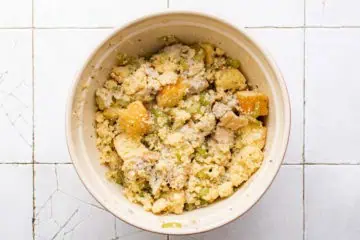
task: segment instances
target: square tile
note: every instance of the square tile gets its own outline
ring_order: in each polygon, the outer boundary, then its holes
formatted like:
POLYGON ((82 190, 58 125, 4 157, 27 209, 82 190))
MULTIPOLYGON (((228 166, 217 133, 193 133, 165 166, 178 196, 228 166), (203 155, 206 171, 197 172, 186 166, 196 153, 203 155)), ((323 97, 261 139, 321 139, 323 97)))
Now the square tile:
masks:
POLYGON ((281 240, 299 240, 303 239, 302 218, 303 214, 302 193, 302 166, 282 166, 280 171, 273 184, 261 200, 248 212, 241 218, 218 229, 202 234, 178 237, 170 237, 170 240, 216 240, 220 239, 225 240, 246 239, 257 240, 263 239, 264 240, 272 239, 281 240))
POLYGON ((360 3, 358 0, 306 0, 306 24, 313 26, 360 26, 360 17, 359 13, 360 3))
POLYGON ((285 159, 285 163, 302 163, 303 145, 303 110, 304 106, 303 99, 303 87, 304 79, 303 75, 304 67, 304 46, 304 34, 302 29, 247 29, 246 31, 262 44, 273 56, 281 71, 288 88, 291 104, 291 133, 288 147, 285 159))
POLYGON ((340 239, 345 240, 360 239, 360 192, 358 191, 360 179, 360 165, 348 166, 322 166, 305 166, 305 209, 306 217, 305 228, 306 240, 315 240, 319 239, 334 240, 340 239))
POLYGON ((170 9, 187 10, 191 10, 208 13, 222 18, 236 25, 241 26, 302 26, 304 23, 304 0, 272 0, 274 1, 262 0, 249 1, 243 0, 213 1, 201 0, 194 1, 189 0, 170 0, 170 9))
POLYGON ((65 107, 70 88, 78 70, 82 67, 86 59, 91 53, 94 47, 110 33, 110 30, 100 30, 36 30, 35 35, 35 107, 35 138, 36 142, 35 149, 35 161, 40 162, 70 162, 66 144, 65 133, 65 107))
POLYGON ((0 213, 0 233, 1 239, 12 239, 16 240, 27 239, 32 239, 32 221, 33 211, 32 200, 33 196, 32 189, 32 165, 20 165, 0 164, 0 213))
POLYGON ((10 1, 0 1, 0 27, 12 28, 17 27, 31 27, 32 25, 32 1, 26 0, 12 0, 10 1))
POLYGON ((359 85, 358 70, 359 69, 358 58, 360 54, 359 41, 360 43, 360 29, 306 29, 306 36, 306 114, 305 153, 307 162, 324 163, 360 163, 360 159, 358 156, 358 148, 360 141, 360 129, 358 126, 358 120, 360 117, 359 85))
POLYGON ((142 16, 152 12, 166 9, 167 4, 166 0, 152 0, 150 5, 149 1, 143 0, 122 1, 112 0, 105 0, 101 1, 95 0, 79 0, 75 1, 71 0, 34 0, 34 19, 36 27, 108 27, 126 23, 128 21, 142 16))
POLYGON ((0 120, 0 142, 2 143, 0 147, 0 162, 32 162, 32 131, 33 127, 32 118, 32 42, 31 30, 0 30, 0 120))
POLYGON ((82 184, 71 164, 39 164, 35 166, 35 181, 36 185, 35 192, 36 202, 35 207, 35 239, 85 239, 89 240, 96 239, 164 239, 164 236, 148 233, 131 226, 118 220, 93 199, 82 184))

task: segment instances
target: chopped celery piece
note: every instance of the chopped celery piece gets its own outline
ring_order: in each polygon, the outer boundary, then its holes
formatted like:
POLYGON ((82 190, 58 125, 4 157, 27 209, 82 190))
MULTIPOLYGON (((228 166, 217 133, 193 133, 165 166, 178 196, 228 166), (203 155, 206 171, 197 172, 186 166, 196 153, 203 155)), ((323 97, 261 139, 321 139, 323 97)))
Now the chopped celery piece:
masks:
POLYGON ((181 228, 182 226, 182 224, 177 222, 167 222, 169 223, 164 223, 162 224, 162 228, 181 228))

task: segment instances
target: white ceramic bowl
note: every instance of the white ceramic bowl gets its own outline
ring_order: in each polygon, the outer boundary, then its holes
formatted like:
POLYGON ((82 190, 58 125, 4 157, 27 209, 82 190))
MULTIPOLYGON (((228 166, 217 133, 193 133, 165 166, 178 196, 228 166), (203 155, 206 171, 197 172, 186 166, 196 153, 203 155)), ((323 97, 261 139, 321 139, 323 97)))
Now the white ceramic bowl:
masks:
POLYGON ((219 19, 198 13, 184 12, 166 12, 141 18, 119 29, 96 49, 85 64, 76 79, 69 97, 66 120, 66 132, 69 151, 74 165, 84 184, 92 195, 107 209, 120 219, 137 227, 153 232, 169 234, 189 234, 207 231, 223 225, 241 216, 255 204, 269 187, 276 175, 281 165, 286 149, 289 135, 290 123, 290 108, 288 94, 280 72, 267 53, 262 50, 257 43, 241 30, 219 19), (158 216, 146 211, 140 206, 129 202, 123 195, 120 186, 108 181, 105 177, 106 168, 99 164, 99 156, 95 144, 94 115, 95 111, 94 92, 106 79, 111 68, 116 63, 116 51, 123 52, 134 55, 154 52, 160 48, 161 44, 157 38, 168 35, 174 35, 184 42, 210 42, 222 48, 232 57, 240 60, 242 71, 250 83, 258 85, 260 90, 266 93, 269 97, 269 105, 270 111, 266 121, 268 133, 265 149, 265 158, 261 167, 235 194, 228 198, 217 202, 207 207, 183 213, 182 215, 172 215, 158 216), (167 222, 178 222, 182 224, 182 228, 162 228, 162 224, 167 222))

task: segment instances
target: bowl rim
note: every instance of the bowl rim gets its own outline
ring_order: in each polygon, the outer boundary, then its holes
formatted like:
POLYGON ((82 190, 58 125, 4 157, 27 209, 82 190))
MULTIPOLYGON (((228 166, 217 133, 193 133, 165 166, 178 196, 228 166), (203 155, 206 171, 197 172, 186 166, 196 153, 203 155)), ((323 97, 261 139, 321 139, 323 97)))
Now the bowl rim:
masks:
POLYGON ((282 165, 288 146, 291 127, 291 108, 288 90, 282 74, 279 68, 268 50, 257 42, 254 38, 244 31, 244 26, 235 26, 222 17, 216 16, 212 14, 190 10, 167 10, 155 11, 149 14, 146 14, 141 17, 134 18, 126 23, 112 28, 112 33, 107 36, 87 55, 86 60, 82 63, 81 68, 77 71, 73 80, 70 86, 66 104, 65 119, 65 128, 66 142, 69 155, 76 172, 84 187, 97 202, 108 212, 125 223, 146 231, 159 234, 176 235, 187 235, 207 232, 224 226, 236 220, 245 214, 257 204, 271 186, 273 183, 282 165), (76 90, 80 80, 80 77, 90 61, 105 43, 110 39, 118 34, 122 30, 134 24, 151 18, 165 16, 175 14, 193 15, 212 19, 220 22, 238 31, 250 40, 251 43, 261 52, 262 52, 266 61, 274 72, 283 96, 284 112, 284 117, 289 121, 284 123, 284 134, 285 140, 282 144, 282 153, 280 154, 281 160, 278 165, 273 177, 259 195, 256 201, 255 201, 246 209, 241 213, 230 219, 225 222, 219 223, 214 226, 209 228, 203 227, 196 230, 185 230, 182 232, 171 232, 170 229, 164 229, 164 231, 159 231, 133 223, 128 222, 121 216, 119 216, 112 212, 108 206, 97 196, 97 192, 92 190, 86 183, 86 182, 79 172, 80 167, 77 163, 78 158, 75 151, 71 136, 71 128, 73 104, 73 100, 76 94, 76 90))

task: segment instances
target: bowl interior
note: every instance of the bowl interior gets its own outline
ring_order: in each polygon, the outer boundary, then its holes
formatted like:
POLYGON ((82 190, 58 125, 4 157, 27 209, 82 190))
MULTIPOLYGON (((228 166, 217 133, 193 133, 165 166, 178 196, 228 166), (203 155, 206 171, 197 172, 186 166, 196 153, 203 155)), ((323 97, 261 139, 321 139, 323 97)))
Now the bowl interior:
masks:
POLYGON ((198 14, 188 13, 164 13, 139 20, 117 31, 96 50, 85 65, 77 79, 70 97, 67 111, 67 134, 69 150, 77 172, 87 188, 102 205, 121 219, 140 228, 161 233, 180 234, 187 234, 205 231, 222 225, 245 213, 261 196, 270 185, 281 164, 288 140, 290 119, 288 98, 285 86, 278 71, 265 53, 255 43, 239 30, 219 20, 198 14), (99 164, 99 156, 95 144, 96 137, 94 127, 95 102, 94 97, 95 90, 103 84, 116 60, 117 52, 124 52, 131 55, 145 55, 153 53, 164 46, 158 37, 174 35, 185 43, 204 42, 210 42, 224 49, 228 55, 241 61, 241 68, 249 83, 256 85, 269 96, 270 113, 266 120, 268 134, 265 149, 265 159, 260 169, 232 196, 209 206, 179 215, 156 216, 151 213, 144 211, 142 207, 131 203, 122 195, 121 187, 106 180, 105 175, 106 169, 99 164), (183 227, 178 229, 162 228, 161 225, 166 222, 180 222, 183 227))

